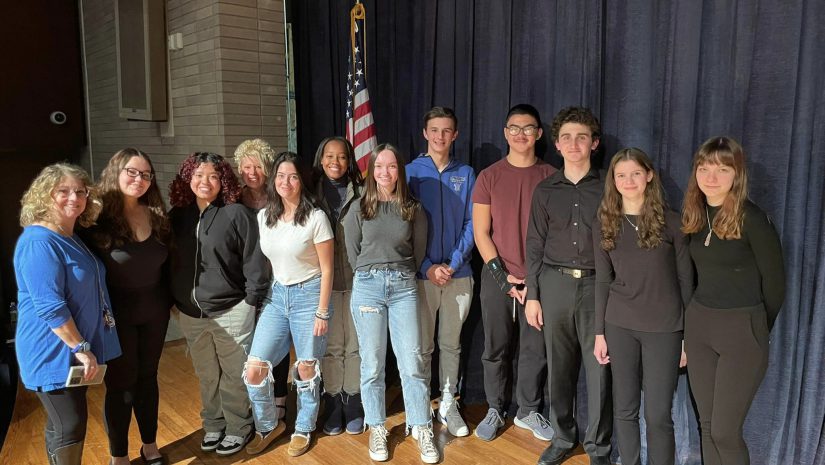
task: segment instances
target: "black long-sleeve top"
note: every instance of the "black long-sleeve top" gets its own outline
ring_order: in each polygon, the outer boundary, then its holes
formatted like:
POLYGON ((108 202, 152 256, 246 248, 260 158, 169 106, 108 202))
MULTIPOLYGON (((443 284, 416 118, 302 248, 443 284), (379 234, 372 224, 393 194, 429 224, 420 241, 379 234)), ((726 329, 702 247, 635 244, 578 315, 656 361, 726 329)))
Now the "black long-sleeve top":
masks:
MULTIPOLYGON (((698 302, 708 307, 719 309, 737 308, 753 306, 763 303, 767 312, 769 328, 773 326, 784 299, 785 289, 785 277, 783 257, 779 237, 771 221, 761 209, 750 201, 746 201, 744 207, 744 220, 740 239, 722 240, 714 232, 707 247, 704 243, 710 228, 706 225, 700 232, 690 235, 690 252, 697 270, 698 282, 693 298, 698 302)), ((707 207, 708 220, 711 225, 719 207, 707 207)))
POLYGON ((602 229, 600 221, 596 219, 593 230, 593 240, 595 251, 596 285, 595 292, 595 334, 603 335, 605 320, 613 325, 632 330, 647 332, 675 332, 683 329, 683 313, 693 293, 694 274, 689 252, 688 239, 680 230, 680 217, 676 212, 668 211, 665 215, 665 226, 662 232, 662 243, 652 250, 639 247, 637 234, 631 223, 638 225, 639 216, 627 215, 629 220, 623 217, 620 232, 615 241, 615 248, 608 253, 600 247, 602 229))
POLYGON ((266 296, 271 278, 270 267, 260 248, 257 224, 248 209, 240 204, 221 205, 213 203, 201 212, 195 202, 188 206, 172 208, 169 215, 176 242, 176 246, 171 279, 173 296, 178 309, 184 313, 195 318, 204 317, 231 308, 243 300, 253 306, 259 305, 266 296))
POLYGON ((560 170, 538 184, 533 195, 526 239, 527 289, 527 300, 539 300, 538 278, 544 265, 583 269, 595 269, 592 235, 592 227, 603 192, 604 184, 604 173, 592 168, 578 183, 574 184, 564 176, 564 170, 560 170))

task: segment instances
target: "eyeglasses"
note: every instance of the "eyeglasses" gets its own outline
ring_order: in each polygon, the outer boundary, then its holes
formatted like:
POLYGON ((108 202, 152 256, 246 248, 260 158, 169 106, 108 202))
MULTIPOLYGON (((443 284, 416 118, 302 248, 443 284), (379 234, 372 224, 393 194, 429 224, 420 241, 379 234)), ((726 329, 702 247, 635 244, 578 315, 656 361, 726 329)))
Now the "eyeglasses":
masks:
POLYGON ((139 176, 144 180, 148 182, 154 178, 154 173, 147 171, 142 171, 129 167, 125 167, 127 168, 123 168, 128 176, 132 178, 136 178, 139 176))
POLYGON ((515 125, 511 125, 506 127, 507 131, 512 136, 516 136, 522 133, 526 136, 531 136, 537 134, 539 129, 537 126, 531 125, 526 126, 522 127, 515 125))
POLYGON ((63 199, 68 198, 74 193, 78 199, 86 199, 90 195, 90 191, 86 188, 76 189, 65 187, 59 187, 54 190, 56 197, 63 198, 63 199))

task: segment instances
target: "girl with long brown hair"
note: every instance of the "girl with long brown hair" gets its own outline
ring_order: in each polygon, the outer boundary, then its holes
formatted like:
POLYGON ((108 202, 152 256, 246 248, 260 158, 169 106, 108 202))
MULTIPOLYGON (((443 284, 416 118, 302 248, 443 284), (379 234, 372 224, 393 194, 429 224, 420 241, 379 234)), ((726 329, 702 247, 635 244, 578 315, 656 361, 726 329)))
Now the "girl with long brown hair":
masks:
POLYGON ((678 213, 667 209, 660 180, 648 156, 637 148, 622 149, 613 157, 606 177, 604 193, 593 230, 596 274, 594 355, 601 365, 610 364, 613 378, 613 409, 622 464, 641 465, 639 415, 642 389, 645 394, 645 417, 649 464, 674 464, 675 446, 671 408, 672 398, 677 383, 682 341, 683 309, 689 300, 693 286, 693 270, 688 251, 686 236, 681 232, 678 213))
POLYGON ((688 368, 691 388, 696 401, 702 438, 702 454, 704 465, 741 465, 749 463, 749 455, 742 433, 745 417, 768 366, 769 334, 784 299, 785 279, 781 246, 776 230, 767 215, 748 198, 745 156, 741 145, 732 138, 722 136, 708 139, 696 152, 684 202, 682 230, 690 236, 690 252, 696 267, 698 282, 685 318, 685 348, 689 362, 688 368))
POLYGON ((361 390, 366 423, 370 428, 369 451, 372 460, 385 462, 388 458, 385 401, 385 364, 388 328, 397 360, 402 386, 407 425, 418 442, 421 459, 426 463, 437 463, 440 454, 434 444, 427 380, 429 376, 422 362, 422 343, 418 328, 416 273, 424 259, 427 241, 427 219, 421 206, 411 195, 406 182, 405 167, 399 151, 390 144, 381 144, 371 153, 364 195, 360 202, 354 204, 344 220, 347 255, 355 274, 352 291, 351 309, 358 337, 361 359, 361 390))
POLYGON ((171 231, 151 160, 147 154, 134 148, 126 148, 114 154, 102 172, 98 187, 104 205, 96 226, 88 231, 87 241, 107 266, 107 282, 123 355, 110 362, 105 378, 107 388, 104 411, 113 465, 128 464, 128 434, 133 411, 143 443, 139 452, 146 463, 156 465, 166 463, 156 444, 159 399, 157 372, 167 329, 172 301, 169 287, 168 264, 171 231))

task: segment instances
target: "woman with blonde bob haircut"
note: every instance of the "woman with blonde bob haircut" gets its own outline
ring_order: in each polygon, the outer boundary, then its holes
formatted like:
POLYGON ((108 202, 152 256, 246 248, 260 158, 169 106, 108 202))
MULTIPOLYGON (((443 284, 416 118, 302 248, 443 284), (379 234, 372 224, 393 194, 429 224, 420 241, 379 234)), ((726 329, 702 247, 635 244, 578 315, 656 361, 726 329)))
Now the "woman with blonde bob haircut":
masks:
POLYGON ((732 137, 712 137, 701 145, 694 156, 693 169, 685 196, 681 229, 690 236, 690 252, 696 267, 698 283, 685 315, 685 344, 691 388, 697 404, 702 440, 703 464, 708 465, 743 465, 749 463, 749 454, 742 435, 744 420, 767 368, 769 335, 784 299, 785 279, 781 246, 776 230, 767 215, 747 198, 747 179, 744 150, 732 137))
POLYGON ((673 465, 675 457, 675 444, 671 412, 672 398, 677 383, 682 343, 683 310, 690 298, 693 286, 693 270, 685 234, 681 232, 679 214, 667 208, 661 183, 649 157, 640 149, 628 148, 619 151, 612 159, 606 178, 604 193, 593 229, 596 274, 595 291, 595 340, 593 353, 600 364, 610 364, 613 378, 613 409, 622 464, 641 465, 641 448, 639 418, 642 391, 644 391, 646 429, 649 463, 659 465, 673 465))
POLYGON ((121 354, 107 290, 104 266, 75 233, 75 226, 92 226, 100 210, 100 203, 85 171, 74 165, 59 163, 44 168, 23 196, 20 223, 24 229, 15 246, 14 264, 18 293, 19 320, 16 330, 16 349, 23 386, 35 392, 47 413, 45 435, 48 463, 62 465, 81 465, 88 413, 85 387, 67 387, 70 365, 82 365, 84 379, 90 380, 99 374, 99 365, 121 354))

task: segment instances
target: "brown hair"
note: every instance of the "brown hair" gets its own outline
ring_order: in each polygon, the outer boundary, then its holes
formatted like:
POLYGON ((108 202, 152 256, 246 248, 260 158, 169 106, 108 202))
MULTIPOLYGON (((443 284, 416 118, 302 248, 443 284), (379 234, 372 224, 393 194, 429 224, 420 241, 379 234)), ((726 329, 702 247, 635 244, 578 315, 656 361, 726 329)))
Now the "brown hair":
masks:
MULTIPOLYGON (((114 154, 102 172, 97 186, 103 202, 102 210, 97 222, 98 226, 91 235, 96 247, 102 250, 109 250, 115 247, 119 247, 128 242, 137 240, 123 213, 124 203, 119 183, 120 174, 128 163, 134 157, 141 157, 150 165, 151 174, 155 175, 155 170, 150 158, 146 153, 134 148, 125 148, 114 154)), ((154 175, 146 192, 138 199, 139 203, 147 206, 151 219, 152 235, 162 244, 169 245, 171 236, 171 229, 165 211, 164 203, 157 183, 157 179, 154 175)))
POLYGON ((576 123, 588 126, 591 131, 591 136, 593 140, 599 140, 601 135, 601 130, 599 120, 593 114, 589 108, 579 107, 566 107, 559 111, 552 121, 550 129, 553 140, 558 142, 559 133, 562 126, 567 123, 576 123))
POLYGON ((692 234, 703 230, 707 222, 707 201, 696 180, 696 173, 699 166, 706 164, 726 165, 733 168, 735 173, 733 184, 712 224, 713 232, 721 239, 740 239, 744 216, 744 203, 747 198, 747 176, 744 151, 741 145, 735 139, 725 136, 719 136, 707 140, 699 148, 694 157, 692 170, 685 195, 682 214, 682 231, 687 234, 692 234))
POLYGON ((615 184, 614 175, 616 165, 622 161, 634 161, 648 173, 652 173, 652 180, 648 182, 644 192, 644 201, 637 225, 638 229, 638 236, 637 243, 640 248, 647 249, 652 249, 657 247, 661 244, 665 222, 664 214, 666 207, 663 194, 663 190, 659 176, 653 168, 651 160, 642 150, 635 148, 625 148, 616 153, 612 159, 607 173, 603 197, 597 213, 602 226, 601 239, 600 244, 603 250, 610 251, 614 249, 616 239, 622 230, 621 225, 624 216, 622 198, 615 184))
POLYGON ((375 161, 379 153, 386 150, 390 151, 395 155, 398 166, 398 179, 396 184, 395 197, 395 202, 399 205, 401 216, 405 221, 411 222, 414 220, 416 209, 418 203, 412 196, 408 185, 406 181, 406 176, 404 162, 399 150, 391 144, 386 143, 379 145, 372 150, 369 161, 367 175, 365 179, 365 192, 361 200, 361 215, 364 220, 372 220, 377 214, 379 196, 377 184, 374 177, 375 161))

